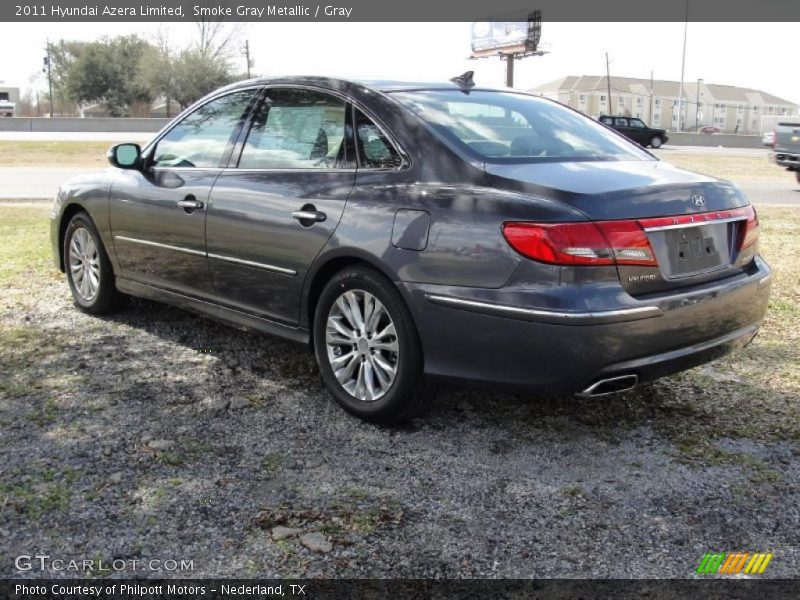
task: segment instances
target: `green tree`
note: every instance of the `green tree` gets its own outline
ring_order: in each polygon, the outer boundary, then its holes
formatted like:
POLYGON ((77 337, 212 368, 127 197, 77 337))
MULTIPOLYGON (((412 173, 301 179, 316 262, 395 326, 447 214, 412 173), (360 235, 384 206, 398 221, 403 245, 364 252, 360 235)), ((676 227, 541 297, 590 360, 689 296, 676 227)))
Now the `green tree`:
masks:
POLYGON ((144 57, 151 45, 136 35, 104 39, 95 42, 61 41, 50 46, 55 105, 63 112, 73 112, 69 107, 85 107, 98 104, 104 104, 112 116, 128 115, 138 106, 147 106, 147 112, 154 95, 146 81, 139 75, 144 57))
POLYGON ((172 62, 172 90, 169 96, 176 100, 181 107, 185 108, 198 99, 219 87, 233 81, 233 77, 224 62, 202 54, 195 49, 181 51, 172 62))

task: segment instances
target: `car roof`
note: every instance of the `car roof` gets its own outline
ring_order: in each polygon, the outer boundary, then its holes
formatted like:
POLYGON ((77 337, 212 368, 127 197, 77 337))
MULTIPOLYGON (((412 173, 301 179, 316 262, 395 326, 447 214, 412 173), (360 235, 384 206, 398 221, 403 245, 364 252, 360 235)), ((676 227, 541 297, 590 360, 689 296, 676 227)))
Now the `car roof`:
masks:
MULTIPOLYGON (((338 89, 343 86, 357 86, 383 92, 418 90, 425 89, 458 90, 465 89, 451 81, 408 81, 385 79, 373 79, 345 78, 318 76, 289 76, 261 77, 237 82, 228 87, 234 88, 260 84, 287 84, 310 85, 338 89)), ((501 91, 523 93, 517 90, 487 86, 476 86, 468 89, 486 91, 501 91)))

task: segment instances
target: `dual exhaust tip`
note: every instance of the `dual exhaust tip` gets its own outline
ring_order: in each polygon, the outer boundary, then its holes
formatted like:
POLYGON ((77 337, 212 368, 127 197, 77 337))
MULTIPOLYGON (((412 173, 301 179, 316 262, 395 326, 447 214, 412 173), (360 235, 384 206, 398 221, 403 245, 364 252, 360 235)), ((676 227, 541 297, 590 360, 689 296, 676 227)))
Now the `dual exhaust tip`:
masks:
POLYGON ((638 376, 635 374, 626 374, 610 378, 600 379, 576 395, 583 398, 593 398, 631 390, 638 384, 638 376))

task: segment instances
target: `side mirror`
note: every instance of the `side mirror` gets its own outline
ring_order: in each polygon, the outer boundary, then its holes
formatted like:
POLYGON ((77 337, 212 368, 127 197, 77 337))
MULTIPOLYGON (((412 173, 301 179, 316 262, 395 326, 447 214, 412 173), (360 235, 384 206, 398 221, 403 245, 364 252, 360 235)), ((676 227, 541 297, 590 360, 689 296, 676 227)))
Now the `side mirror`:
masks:
POLYGON ((127 143, 111 146, 107 154, 108 159, 111 165, 117 168, 126 169, 139 169, 141 164, 141 147, 137 144, 127 143))

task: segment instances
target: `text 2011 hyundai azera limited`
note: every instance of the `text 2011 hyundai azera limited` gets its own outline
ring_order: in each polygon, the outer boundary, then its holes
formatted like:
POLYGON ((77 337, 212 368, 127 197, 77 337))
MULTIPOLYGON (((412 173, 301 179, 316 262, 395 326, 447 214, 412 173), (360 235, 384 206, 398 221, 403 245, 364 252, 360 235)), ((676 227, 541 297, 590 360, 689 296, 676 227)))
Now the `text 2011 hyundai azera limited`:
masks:
POLYGON ((311 345, 329 391, 349 411, 367 420, 390 422, 410 417, 428 402, 431 380, 470 381, 547 393, 605 394, 709 361, 754 338, 766 310, 771 274, 757 252, 758 219, 746 197, 733 184, 676 168, 657 159, 607 127, 552 101, 507 90, 481 89, 465 78, 440 84, 384 82, 359 83, 326 78, 296 77, 244 81, 210 94, 180 115, 144 148, 124 143, 108 151, 113 170, 68 181, 59 191, 52 216, 52 245, 79 308, 96 315, 115 309, 126 294, 169 302, 237 325, 251 327, 311 345))

